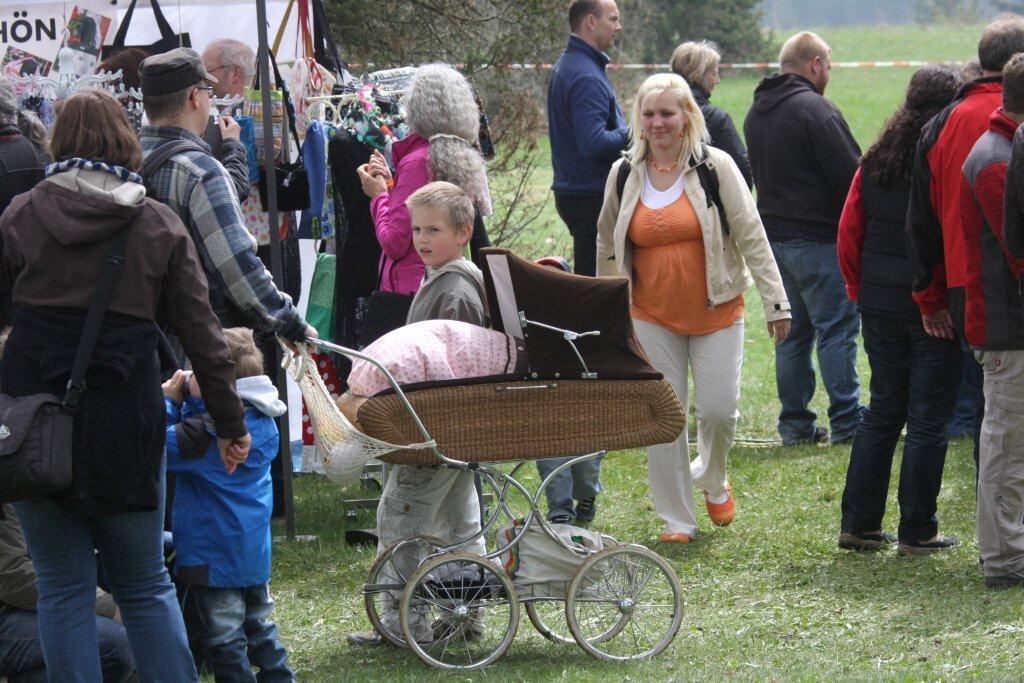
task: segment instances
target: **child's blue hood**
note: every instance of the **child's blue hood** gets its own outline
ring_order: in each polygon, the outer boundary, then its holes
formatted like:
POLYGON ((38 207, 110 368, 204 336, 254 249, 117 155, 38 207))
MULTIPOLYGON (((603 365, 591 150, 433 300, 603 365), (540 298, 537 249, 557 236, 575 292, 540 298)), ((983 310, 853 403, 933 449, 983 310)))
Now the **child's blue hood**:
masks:
POLYGON ((278 391, 267 375, 260 375, 238 379, 236 383, 237 392, 241 400, 248 403, 267 416, 276 417, 286 413, 287 405, 279 399, 278 391))

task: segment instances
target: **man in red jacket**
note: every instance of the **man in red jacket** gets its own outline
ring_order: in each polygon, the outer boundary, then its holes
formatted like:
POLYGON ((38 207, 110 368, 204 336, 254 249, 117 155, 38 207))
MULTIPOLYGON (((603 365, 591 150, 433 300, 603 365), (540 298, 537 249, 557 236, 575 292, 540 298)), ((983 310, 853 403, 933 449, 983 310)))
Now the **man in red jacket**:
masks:
MULTIPOLYGON (((962 331, 966 271, 960 215, 961 166, 977 140, 988 128, 989 116, 1001 105, 1002 69, 1012 55, 1024 51, 1024 18, 1014 15, 1003 15, 988 25, 982 35, 978 49, 983 76, 965 86, 956 99, 924 127, 917 150, 907 222, 909 255, 914 271, 914 298, 920 308, 926 332, 937 337, 952 339, 962 331)), ((981 368, 966 347, 964 382, 958 403, 974 403, 974 417, 970 426, 975 439, 975 459, 978 460, 978 432, 984 404, 981 394, 981 368)))
POLYGON ((1024 407, 1024 318, 1021 313, 1024 300, 1019 287, 1024 261, 1011 256, 1004 235, 1004 193, 1007 165, 1011 155, 1014 132, 1024 120, 1024 54, 1013 55, 1003 70, 1002 107, 991 114, 988 130, 976 142, 963 165, 960 201, 966 298, 964 317, 965 335, 984 371, 985 414, 982 429, 985 438, 981 444, 978 489, 978 543, 988 588, 1002 588, 1024 584, 1024 478, 1024 454, 1018 445, 1024 433, 1019 417, 1024 407))

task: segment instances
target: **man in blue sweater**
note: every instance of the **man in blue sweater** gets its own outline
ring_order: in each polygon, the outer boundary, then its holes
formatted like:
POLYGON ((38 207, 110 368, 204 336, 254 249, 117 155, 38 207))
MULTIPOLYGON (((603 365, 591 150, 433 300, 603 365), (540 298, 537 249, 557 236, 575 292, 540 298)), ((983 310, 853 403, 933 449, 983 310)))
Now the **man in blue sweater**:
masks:
POLYGON ((548 120, 554 178, 553 189, 557 211, 573 236, 575 273, 592 276, 596 273, 596 226, 602 203, 604 186, 612 164, 619 156, 627 141, 627 127, 605 69, 610 60, 607 54, 621 28, 618 9, 614 0, 573 0, 569 9, 570 37, 566 48, 553 68, 548 89, 548 120))

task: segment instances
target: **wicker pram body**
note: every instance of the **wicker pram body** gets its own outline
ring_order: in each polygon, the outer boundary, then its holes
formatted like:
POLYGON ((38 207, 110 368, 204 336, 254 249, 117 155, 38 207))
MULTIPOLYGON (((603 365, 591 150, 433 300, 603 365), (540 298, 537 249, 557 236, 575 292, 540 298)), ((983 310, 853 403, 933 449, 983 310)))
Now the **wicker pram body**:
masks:
MULTIPOLYGON (((558 380, 544 383, 530 380, 429 388, 406 392, 406 397, 444 455, 466 462, 505 461, 565 456, 599 450, 614 450, 674 441, 684 426, 684 418, 674 391, 666 380, 558 380)), ((420 441, 418 428, 397 396, 392 394, 363 399, 349 395, 339 401, 344 412, 357 420, 357 428, 369 436, 398 445, 420 441)), ((425 465, 437 462, 431 450, 401 449, 379 457, 389 463, 425 465)))

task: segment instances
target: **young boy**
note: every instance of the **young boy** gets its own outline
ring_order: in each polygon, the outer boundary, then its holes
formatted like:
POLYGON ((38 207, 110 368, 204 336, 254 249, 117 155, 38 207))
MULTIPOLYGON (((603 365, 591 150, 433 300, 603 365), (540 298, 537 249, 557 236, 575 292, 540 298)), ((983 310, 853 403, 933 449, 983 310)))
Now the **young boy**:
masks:
MULTIPOLYGON (((431 182, 412 194, 406 201, 412 225, 413 243, 426 268, 420 287, 413 299, 406 323, 448 318, 487 327, 486 300, 482 272, 462 255, 472 233, 474 207, 468 195, 456 185, 445 182, 431 182)), ((397 465, 391 468, 377 511, 378 554, 402 539, 418 536, 434 536, 453 542, 468 539, 480 531, 480 509, 472 472, 443 467, 397 465)), ((372 631, 348 635, 349 642, 356 645, 376 645, 384 642, 378 633, 372 631)), ((401 595, 395 595, 395 611, 381 614, 386 629, 397 634, 401 632, 398 624, 397 603, 401 595)), ((486 553, 485 539, 479 538, 462 550, 482 555, 486 553)), ((422 633, 429 634, 430 624, 422 624, 422 633)), ((466 631, 475 628, 472 621, 466 631)))
POLYGON ((276 626, 270 619, 273 603, 268 589, 271 561, 270 521, 273 503, 270 464, 278 453, 279 433, 273 418, 285 414, 286 408, 269 378, 263 374, 263 359, 248 328, 230 328, 223 331, 236 370, 236 388, 245 408, 245 423, 253 441, 247 458, 229 475, 218 452, 215 434, 196 377, 180 370, 163 385, 167 414, 167 470, 176 474, 172 527, 176 555, 175 576, 195 593, 201 626, 201 646, 217 680, 253 680, 252 667, 259 667, 261 681, 292 681, 285 648, 278 642, 276 626))

